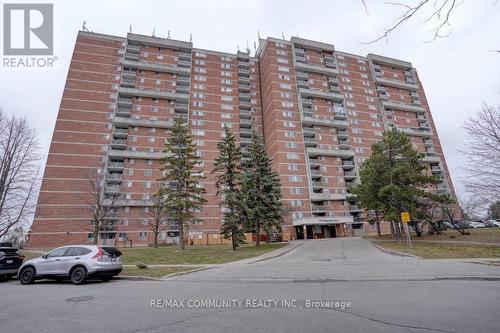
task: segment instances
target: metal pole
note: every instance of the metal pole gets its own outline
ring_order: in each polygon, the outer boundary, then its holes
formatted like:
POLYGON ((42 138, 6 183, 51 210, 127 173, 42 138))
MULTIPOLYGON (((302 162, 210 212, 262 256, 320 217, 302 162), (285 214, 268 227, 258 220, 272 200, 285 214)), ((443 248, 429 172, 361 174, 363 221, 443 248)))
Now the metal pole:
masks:
POLYGON ((410 229, 409 222, 406 223, 407 227, 407 238, 408 244, 410 251, 411 253, 412 251, 412 247, 410 233, 410 229))

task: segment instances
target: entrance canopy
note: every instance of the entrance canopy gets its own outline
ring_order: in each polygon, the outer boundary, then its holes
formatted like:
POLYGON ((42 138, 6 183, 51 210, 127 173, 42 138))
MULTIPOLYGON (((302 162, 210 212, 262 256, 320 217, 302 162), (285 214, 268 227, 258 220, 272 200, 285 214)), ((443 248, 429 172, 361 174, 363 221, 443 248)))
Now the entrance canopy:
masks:
POLYGON ((294 225, 292 226, 313 225, 334 225, 338 224, 349 223, 350 224, 354 222, 352 216, 344 216, 340 217, 315 217, 298 219, 294 219, 292 223, 294 225))

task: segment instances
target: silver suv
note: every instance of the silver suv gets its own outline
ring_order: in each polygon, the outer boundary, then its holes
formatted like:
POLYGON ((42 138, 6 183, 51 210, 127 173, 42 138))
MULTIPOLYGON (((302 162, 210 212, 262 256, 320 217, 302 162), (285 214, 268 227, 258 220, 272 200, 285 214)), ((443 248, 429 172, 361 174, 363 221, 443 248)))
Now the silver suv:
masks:
POLYGON ((57 248, 38 258, 35 258, 27 261, 19 268, 18 277, 22 284, 31 284, 37 279, 51 278, 58 280, 69 278, 73 284, 82 284, 86 282, 87 278, 99 278, 104 281, 107 281, 122 271, 121 255, 121 251, 113 247, 106 247, 82 245, 71 245, 57 248))

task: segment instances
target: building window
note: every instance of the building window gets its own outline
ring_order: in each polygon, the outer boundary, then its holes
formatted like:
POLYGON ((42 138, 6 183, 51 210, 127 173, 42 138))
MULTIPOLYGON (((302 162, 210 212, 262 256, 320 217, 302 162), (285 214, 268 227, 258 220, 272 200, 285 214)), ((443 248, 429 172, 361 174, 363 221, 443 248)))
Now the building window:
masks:
POLYGON ((139 240, 146 240, 147 236, 147 232, 139 232, 139 240))

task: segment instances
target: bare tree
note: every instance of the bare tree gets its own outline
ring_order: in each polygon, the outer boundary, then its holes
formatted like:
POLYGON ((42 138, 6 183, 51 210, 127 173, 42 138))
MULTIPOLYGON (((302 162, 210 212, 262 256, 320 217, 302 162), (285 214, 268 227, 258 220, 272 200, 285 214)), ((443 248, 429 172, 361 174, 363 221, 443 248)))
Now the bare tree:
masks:
POLYGON ((112 192, 108 193, 106 180, 106 175, 104 165, 102 166, 91 170, 87 176, 89 187, 89 191, 82 197, 88 206, 88 210, 91 218, 92 231, 93 235, 93 243, 97 245, 102 232, 109 231, 115 227, 114 222, 117 217, 117 206, 116 204, 120 196, 119 185, 112 185, 119 187, 112 192))
POLYGON ((38 164, 40 159, 38 142, 36 131, 29 126, 28 122, 25 118, 7 117, 0 110, 0 238, 4 237, 12 230, 19 227, 25 228, 29 224, 36 205, 36 195, 38 192, 40 181, 38 164))
POLYGON ((163 204, 163 198, 161 194, 160 189, 153 194, 152 199, 152 203, 147 214, 149 218, 148 221, 148 228, 152 231, 153 235, 153 244, 154 248, 158 248, 158 237, 160 233, 167 230, 169 226, 167 219, 167 211, 163 204))
POLYGON ((464 217, 464 219, 469 220, 474 220, 479 219, 479 212, 485 208, 484 203, 481 199, 474 196, 470 196, 469 198, 463 199, 460 200, 460 208, 464 217))
MULTIPOLYGON (((449 36, 452 33, 450 21, 456 9, 463 1, 451 0, 420 0, 413 4, 406 4, 399 2, 384 2, 388 5, 401 7, 403 10, 400 16, 388 28, 384 29, 384 33, 372 40, 362 44, 371 44, 379 41, 383 39, 387 40, 390 34, 407 22, 417 18, 420 14, 424 17, 419 23, 419 25, 426 25, 430 26, 430 31, 432 35, 431 39, 426 42, 431 42, 437 39, 449 36)), ((365 11, 368 14, 367 0, 361 0, 365 11)), ((491 2, 494 6, 497 2, 496 0, 491 2)))
POLYGON ((489 106, 484 104, 481 110, 477 113, 475 117, 468 120, 464 126, 467 132, 467 142, 463 151, 461 151, 465 158, 466 163, 464 169, 468 175, 464 180, 467 190, 473 194, 476 198, 481 199, 485 204, 497 202, 500 198, 500 107, 489 106))

